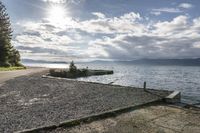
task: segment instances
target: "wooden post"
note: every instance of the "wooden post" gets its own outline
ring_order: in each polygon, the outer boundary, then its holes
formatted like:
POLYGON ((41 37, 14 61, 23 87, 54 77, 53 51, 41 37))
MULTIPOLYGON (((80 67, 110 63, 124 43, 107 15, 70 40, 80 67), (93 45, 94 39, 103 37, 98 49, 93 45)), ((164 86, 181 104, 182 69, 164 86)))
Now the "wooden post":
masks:
POLYGON ((146 81, 145 80, 143 87, 145 91, 146 89, 146 81))

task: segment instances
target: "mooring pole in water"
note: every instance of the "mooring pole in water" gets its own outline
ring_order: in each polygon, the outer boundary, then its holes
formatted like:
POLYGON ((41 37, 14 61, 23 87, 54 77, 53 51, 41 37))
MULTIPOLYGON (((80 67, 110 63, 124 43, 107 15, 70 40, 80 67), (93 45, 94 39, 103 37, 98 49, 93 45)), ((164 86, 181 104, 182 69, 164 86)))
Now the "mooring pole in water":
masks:
POLYGON ((143 87, 144 90, 146 90, 146 82, 145 80, 143 87))

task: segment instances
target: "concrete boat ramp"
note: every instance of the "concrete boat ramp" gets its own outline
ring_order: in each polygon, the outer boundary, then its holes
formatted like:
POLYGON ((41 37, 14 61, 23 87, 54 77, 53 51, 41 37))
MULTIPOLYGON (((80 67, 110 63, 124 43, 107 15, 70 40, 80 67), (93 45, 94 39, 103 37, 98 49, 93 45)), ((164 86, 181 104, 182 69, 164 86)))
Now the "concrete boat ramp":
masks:
POLYGON ((160 125, 158 130, 152 130, 152 132, 156 131, 171 132, 177 132, 182 131, 185 127, 184 131, 188 130, 195 131, 200 127, 194 123, 200 123, 200 119, 196 119, 195 118, 200 118, 199 111, 192 111, 181 108, 172 107, 165 105, 166 102, 171 103, 178 102, 180 99, 180 95, 177 91, 173 93, 169 91, 159 90, 155 90, 120 86, 76 81, 56 78, 43 78, 42 76, 46 72, 41 72, 30 75, 18 77, 5 81, 3 85, 0 88, 0 132, 65 132, 77 132, 81 133, 88 132, 112 132, 114 133, 119 131, 120 133, 127 132, 145 132, 159 126, 152 124, 157 122, 160 125), (183 121, 175 118, 179 116, 170 116, 174 113, 178 115, 182 114, 186 119, 195 119, 196 121, 192 123, 180 123, 183 121), (164 124, 174 120, 174 125, 169 129, 163 126, 164 124), (150 126, 148 122, 152 123, 150 126))

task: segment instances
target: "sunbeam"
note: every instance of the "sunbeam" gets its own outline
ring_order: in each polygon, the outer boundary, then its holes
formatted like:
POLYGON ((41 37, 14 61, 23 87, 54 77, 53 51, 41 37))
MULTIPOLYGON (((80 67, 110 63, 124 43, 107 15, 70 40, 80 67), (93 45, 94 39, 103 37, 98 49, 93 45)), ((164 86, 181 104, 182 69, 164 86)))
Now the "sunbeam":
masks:
POLYGON ((47 19, 51 24, 59 26, 63 26, 66 22, 66 20, 68 17, 68 12, 66 8, 67 7, 65 7, 61 5, 51 5, 48 10, 47 13, 47 19))

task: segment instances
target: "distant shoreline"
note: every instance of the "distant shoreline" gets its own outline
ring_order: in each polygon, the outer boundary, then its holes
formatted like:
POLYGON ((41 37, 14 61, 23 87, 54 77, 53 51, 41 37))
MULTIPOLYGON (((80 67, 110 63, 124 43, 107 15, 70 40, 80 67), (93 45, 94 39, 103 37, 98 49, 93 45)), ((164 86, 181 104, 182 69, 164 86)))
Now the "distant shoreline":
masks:
MULTIPOLYGON (((125 61, 114 61, 98 60, 82 62, 80 61, 75 61, 76 64, 111 64, 113 63, 122 64, 145 65, 152 65, 169 66, 200 66, 200 58, 195 58, 197 59, 140 59, 125 61)), ((36 60, 30 60, 25 59, 27 60, 23 60, 21 61, 25 64, 59 64, 68 64, 71 62, 66 62, 52 61, 36 60)))

